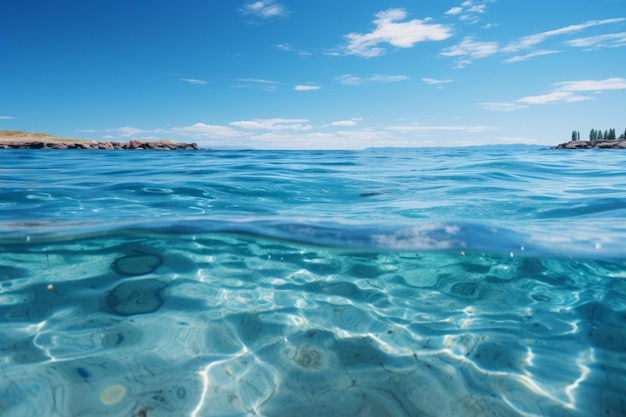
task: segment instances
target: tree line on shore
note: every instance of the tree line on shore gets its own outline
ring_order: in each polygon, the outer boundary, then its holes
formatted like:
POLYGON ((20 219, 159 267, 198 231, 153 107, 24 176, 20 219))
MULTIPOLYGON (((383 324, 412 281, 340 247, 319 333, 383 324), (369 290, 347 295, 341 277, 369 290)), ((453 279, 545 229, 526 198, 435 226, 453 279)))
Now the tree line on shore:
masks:
MULTIPOLYGON (((610 129, 602 131, 601 129, 597 130, 591 128, 589 135, 589 141, 602 140, 626 140, 626 130, 617 138, 615 129, 610 129)), ((572 131, 571 141, 580 141, 580 131, 572 131)))

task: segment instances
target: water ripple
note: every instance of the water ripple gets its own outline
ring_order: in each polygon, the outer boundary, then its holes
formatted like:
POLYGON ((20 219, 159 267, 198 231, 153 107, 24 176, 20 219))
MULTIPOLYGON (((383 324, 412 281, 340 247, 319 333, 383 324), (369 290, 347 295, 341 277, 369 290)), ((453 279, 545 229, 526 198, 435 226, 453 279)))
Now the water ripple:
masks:
POLYGON ((0 347, 0 415, 15 416, 294 416, 482 416, 486 415, 531 416, 625 415, 626 411, 626 277, 623 244, 626 240, 624 155, 584 152, 574 159, 570 154, 538 149, 509 153, 487 149, 404 151, 380 150, 330 153, 218 152, 192 154, 106 153, 64 153, 52 160, 49 153, 9 152, 11 167, 0 171, 0 347))

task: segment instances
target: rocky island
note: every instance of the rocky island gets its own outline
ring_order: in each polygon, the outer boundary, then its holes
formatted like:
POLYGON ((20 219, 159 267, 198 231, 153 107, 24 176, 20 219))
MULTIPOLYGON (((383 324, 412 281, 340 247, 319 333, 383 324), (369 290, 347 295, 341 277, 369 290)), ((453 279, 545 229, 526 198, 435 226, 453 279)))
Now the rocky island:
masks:
POLYGON ((560 144, 555 147, 557 149, 626 149, 626 140, 594 140, 586 141, 579 140, 575 141, 572 141, 565 143, 560 144))
POLYGON ((626 149, 626 129, 618 138, 615 129, 611 128, 603 131, 601 130, 591 129, 589 133, 589 140, 580 140, 580 132, 576 130, 572 131, 571 141, 557 145, 554 149, 626 149))
POLYGON ((120 150, 198 150, 197 143, 182 143, 169 140, 145 141, 141 141, 133 139, 127 142, 103 141, 76 139, 60 138, 52 136, 46 133, 32 133, 19 131, 3 130, 0 133, 0 149, 65 149, 120 150))

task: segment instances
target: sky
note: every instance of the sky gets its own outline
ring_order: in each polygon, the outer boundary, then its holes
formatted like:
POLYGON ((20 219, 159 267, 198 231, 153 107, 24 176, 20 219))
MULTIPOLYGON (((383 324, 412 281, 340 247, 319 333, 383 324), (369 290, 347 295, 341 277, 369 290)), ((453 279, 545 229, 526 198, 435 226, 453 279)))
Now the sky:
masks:
POLYGON ((570 140, 573 130, 580 131, 581 140, 588 138, 590 129, 616 129, 618 136, 626 127, 626 0, 252 0, 3 0, 0 4, 0 129, 48 132, 55 136, 117 141, 169 139, 214 148, 293 149, 361 149, 371 147, 456 146, 517 143, 553 145, 570 140))

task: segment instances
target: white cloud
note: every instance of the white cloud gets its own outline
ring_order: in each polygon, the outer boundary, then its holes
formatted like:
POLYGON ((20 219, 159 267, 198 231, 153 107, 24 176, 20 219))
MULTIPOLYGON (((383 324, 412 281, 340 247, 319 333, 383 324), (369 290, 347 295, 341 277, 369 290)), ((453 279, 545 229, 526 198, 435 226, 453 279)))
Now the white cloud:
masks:
MULTIPOLYGON (((456 68, 462 68, 479 58, 485 58, 498 53, 512 54, 532 48, 552 37, 569 34, 593 27, 626 21, 626 18, 612 18, 614 19, 593 20, 580 24, 566 26, 561 28, 526 36, 502 46, 497 42, 488 42, 476 41, 472 38, 468 37, 456 45, 444 49, 439 55, 456 58, 455 63, 456 68)), ((626 46, 626 32, 621 33, 574 39, 563 43, 569 46, 582 47, 613 47, 626 46)), ((561 51, 543 49, 524 54, 515 56, 502 61, 506 63, 513 63, 523 61, 535 57, 557 53, 561 51)), ((484 5, 476 5, 471 2, 464 2, 463 5, 474 12, 481 13, 485 10, 484 5)))
POLYGON ((313 85, 296 85, 294 88, 294 90, 299 91, 313 91, 318 90, 322 87, 314 85, 313 85))
POLYGON ((0 116, 0 120, 11 120, 16 119, 12 116, 0 116))
POLYGON ((313 126, 306 124, 309 120, 305 119, 292 119, 274 118, 272 119, 256 119, 249 121, 241 121, 231 122, 230 125, 249 130, 311 130, 313 126))
POLYGON ((246 15, 250 15, 258 17, 262 19, 267 19, 277 17, 285 17, 288 13, 286 8, 280 4, 276 3, 272 0, 261 0, 256 2, 248 3, 244 4, 241 9, 242 13, 246 15))
POLYGON ((199 85, 203 84, 207 84, 207 82, 203 80, 188 78, 182 78, 179 80, 186 82, 190 84, 195 84, 199 85))
POLYGON ((499 102, 482 102, 484 103, 479 103, 482 108, 486 110, 495 111, 510 112, 529 107, 527 105, 523 105, 515 103, 499 102))
POLYGON ((471 6, 468 10, 469 12, 478 13, 484 13, 486 8, 487 7, 483 4, 479 4, 481 5, 477 5, 471 6))
POLYGON ((457 57, 456 64, 457 68, 462 68, 471 63, 473 59, 480 58, 485 58, 497 53, 499 49, 499 44, 496 42, 485 42, 475 41, 471 38, 466 38, 458 44, 443 50, 440 54, 441 56, 457 57))
POLYGON ((603 80, 592 80, 572 81, 562 82, 554 84, 559 90, 568 91, 598 91, 605 90, 626 89, 626 79, 622 78, 611 78, 603 80))
POLYGON ((489 131, 494 131, 498 129, 494 127, 481 125, 477 126, 432 126, 426 125, 413 124, 409 125, 397 126, 388 127, 387 130, 402 131, 434 132, 449 131, 460 131, 470 133, 477 133, 489 131))
POLYGON ((471 58, 483 58, 495 54, 498 50, 498 42, 483 42, 475 41, 470 38, 465 38, 462 42, 454 46, 445 49, 440 55, 447 56, 468 56, 471 58))
POLYGON ((281 83, 276 81, 262 79, 248 78, 234 80, 240 84, 233 85, 234 87, 241 88, 258 88, 270 92, 276 91, 281 83))
POLYGON ((448 10, 444 15, 454 16, 458 16, 459 20, 460 20, 466 23, 476 23, 480 20, 479 15, 486 13, 486 4, 493 0, 484 0, 482 1, 466 1, 461 4, 461 7, 453 7, 448 10))
POLYGON ((462 13, 463 9, 462 7, 452 7, 452 8, 448 10, 445 14, 450 15, 457 15, 461 13, 462 13))
POLYGON ((162 129, 146 130, 133 127, 125 126, 126 127, 104 129, 99 131, 91 129, 82 130, 82 132, 89 133, 106 132, 108 135, 105 137, 113 139, 114 138, 126 138, 133 137, 139 139, 143 139, 147 137, 146 134, 151 133, 161 134, 162 133, 168 133, 162 129))
POLYGON ((334 127, 340 126, 344 126, 342 127, 349 126, 354 126, 358 123, 353 119, 351 120, 335 121, 330 123, 330 126, 336 126, 334 127))
POLYGON ((366 79, 350 74, 345 74, 340 76, 335 79, 336 80, 343 84, 348 85, 361 85, 366 83, 366 79))
POLYGON ((403 9, 390 9, 376 13, 376 19, 372 22, 377 26, 372 32, 363 34, 357 33, 351 33, 345 36, 349 40, 344 52, 349 55, 355 55, 368 58, 384 54, 385 50, 380 44, 389 44, 398 48, 411 48, 418 42, 431 41, 439 41, 447 39, 452 36, 451 29, 445 25, 428 23, 427 19, 423 20, 415 19, 404 22, 398 22, 406 19, 408 13, 403 9))
POLYGON ((508 63, 512 63, 524 61, 534 57, 547 55, 552 54, 560 53, 562 51, 552 50, 541 50, 533 52, 524 55, 520 55, 509 58, 503 61, 503 62, 508 63))
POLYGON ((293 48, 291 45, 287 44, 278 44, 277 43, 276 48, 282 51, 295 53, 296 54, 302 56, 308 56, 313 55, 309 52, 304 50, 293 48))
POLYGON ((223 138, 240 136, 241 133, 227 126, 213 125, 209 125, 202 123, 197 123, 191 126, 177 128, 173 128, 172 132, 182 135, 201 138, 223 138))
POLYGON ((626 32, 619 32, 621 33, 607 34, 589 37, 579 38, 567 41, 564 43, 570 46, 577 47, 589 48, 612 47, 619 47, 626 46, 626 32))
POLYGON ((576 94, 576 92, 586 91, 601 92, 605 90, 611 90, 626 89, 626 79, 622 78, 611 78, 602 80, 586 80, 561 82, 553 84, 554 90, 545 94, 523 97, 512 103, 486 102, 480 104, 483 109, 497 111, 513 111, 528 107, 531 105, 538 105, 564 103, 570 103, 593 100, 592 97, 576 94))
POLYGON ((263 84, 269 84, 273 85, 276 84, 280 84, 280 83, 276 81, 261 79, 249 78, 246 78, 242 79, 238 79, 237 81, 241 82, 245 82, 263 84))
POLYGON ((400 75, 387 75, 375 74, 367 79, 368 81, 378 83, 384 83, 395 82, 407 80, 411 77, 400 75))
POLYGON ((515 52, 532 47, 542 42, 551 37, 580 31, 591 27, 608 24, 617 23, 626 20, 626 18, 614 18, 616 19, 594 20, 588 21, 581 24, 571 25, 561 28, 523 37, 518 41, 510 43, 502 49, 505 52, 515 52))
POLYGON ((350 74, 345 74, 334 79, 338 81, 342 84, 356 86, 360 85, 376 83, 387 83, 403 81, 410 79, 410 77, 401 75, 391 75, 375 74, 369 77, 361 77, 350 74))
POLYGON ((590 97, 575 95, 574 93, 567 91, 554 91, 549 93, 541 95, 533 96, 529 96, 516 100, 521 103, 534 104, 550 104, 562 102, 577 102, 587 100, 591 100, 590 97))
POLYGON ((435 85, 445 83, 449 83, 454 81, 450 80, 439 80, 431 78, 422 78, 422 81, 427 84, 430 85, 435 85))
POLYGON ((109 131, 113 131, 117 132, 120 136, 125 137, 133 136, 138 134, 147 132, 146 130, 130 127, 121 127, 121 128, 109 130, 109 131))

